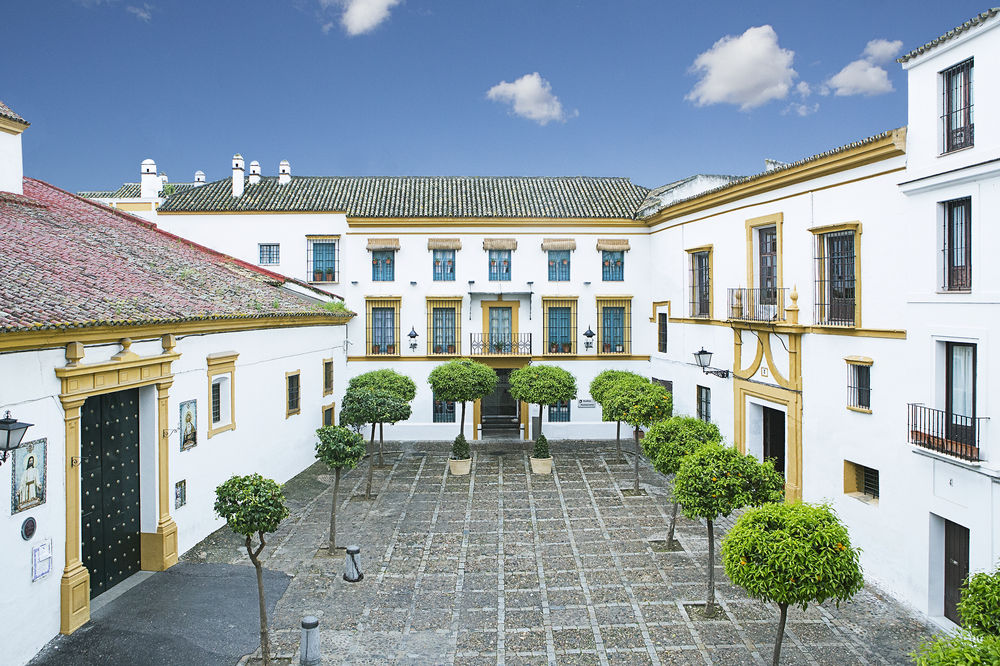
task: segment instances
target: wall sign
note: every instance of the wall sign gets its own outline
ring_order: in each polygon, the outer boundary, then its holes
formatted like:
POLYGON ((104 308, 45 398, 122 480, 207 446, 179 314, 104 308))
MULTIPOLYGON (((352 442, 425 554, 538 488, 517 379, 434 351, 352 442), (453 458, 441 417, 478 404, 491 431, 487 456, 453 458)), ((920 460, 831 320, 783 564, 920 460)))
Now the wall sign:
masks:
POLYGON ((46 473, 47 441, 44 437, 22 445, 13 451, 13 463, 11 467, 12 480, 11 485, 11 515, 15 514, 45 503, 46 483, 46 473))
POLYGON ((50 573, 52 568, 52 543, 51 539, 45 539, 32 549, 32 582, 36 581, 44 577, 50 573))
POLYGON ((596 408, 596 401, 591 399, 578 399, 578 408, 596 408))
POLYGON ((189 450, 197 445, 197 421, 196 400, 191 400, 180 403, 180 420, 179 424, 180 442, 180 450, 183 451, 189 450))
POLYGON ((28 517, 23 522, 21 526, 21 536, 23 540, 28 541, 34 536, 37 527, 35 519, 32 517, 28 517))

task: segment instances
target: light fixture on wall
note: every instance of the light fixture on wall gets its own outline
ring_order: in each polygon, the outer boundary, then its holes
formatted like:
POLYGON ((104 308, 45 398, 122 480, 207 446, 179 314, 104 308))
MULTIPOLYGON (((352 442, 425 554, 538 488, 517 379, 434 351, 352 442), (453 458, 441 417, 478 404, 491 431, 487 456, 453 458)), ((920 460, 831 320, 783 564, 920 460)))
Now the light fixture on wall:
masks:
POLYGON ((588 350, 593 347, 593 339, 596 335, 588 325, 588 328, 583 334, 586 339, 584 343, 584 348, 588 350))
POLYGON ((693 353, 697 364, 702 369, 704 374, 711 374, 723 378, 728 378, 730 373, 729 370, 715 369, 710 367, 712 352, 706 350, 702 347, 699 352, 693 353))
POLYGON ((19 447, 27 429, 34 424, 20 422, 12 418, 9 409, 5 417, 0 420, 0 464, 6 461, 10 452, 19 447))
POLYGON ((411 351, 416 351, 417 345, 416 338, 418 337, 418 333, 415 331, 415 327, 411 326, 411 331, 407 334, 410 339, 410 347, 411 351))

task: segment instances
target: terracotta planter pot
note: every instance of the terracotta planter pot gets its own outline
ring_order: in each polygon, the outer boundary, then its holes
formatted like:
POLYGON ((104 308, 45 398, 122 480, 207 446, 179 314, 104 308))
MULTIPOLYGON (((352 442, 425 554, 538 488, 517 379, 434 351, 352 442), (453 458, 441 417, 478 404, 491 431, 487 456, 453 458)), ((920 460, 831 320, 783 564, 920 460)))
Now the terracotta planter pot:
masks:
POLYGON ((471 458, 461 460, 449 459, 449 468, 450 474, 455 476, 462 475, 469 475, 471 468, 471 458))
POLYGON ((546 475, 551 474, 552 468, 552 457, 544 458, 529 457, 530 461, 532 473, 546 475))

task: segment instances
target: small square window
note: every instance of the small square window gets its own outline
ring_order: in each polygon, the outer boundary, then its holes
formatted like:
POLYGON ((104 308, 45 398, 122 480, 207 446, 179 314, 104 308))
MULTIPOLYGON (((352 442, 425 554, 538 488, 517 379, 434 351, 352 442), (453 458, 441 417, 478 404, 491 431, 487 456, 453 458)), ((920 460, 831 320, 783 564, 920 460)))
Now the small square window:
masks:
POLYGON ((292 415, 301 413, 300 400, 300 375, 298 370, 294 372, 286 373, 286 418, 292 415))
POLYGON ((394 281, 394 258, 395 252, 391 250, 372 251, 372 281, 394 281))
POLYGON ((570 401, 561 401, 549 406, 549 422, 570 422, 570 401))
POLYGON ((602 253, 602 279, 605 281, 624 281, 624 251, 612 251, 604 250, 602 253))
POLYGON ((707 422, 711 421, 711 389, 703 386, 697 386, 697 417, 702 420, 707 422))
POLYGON ((871 360, 860 357, 850 357, 847 359, 848 365, 848 408, 857 411, 871 413, 871 360))
POLYGON ((259 265, 278 265, 280 262, 280 245, 276 243, 269 243, 265 244, 259 244, 259 265))
POLYGON ((338 241, 334 238, 315 239, 309 238, 307 244, 307 272, 313 282, 338 282, 339 276, 338 241))
POLYGON ((455 281, 455 250, 433 250, 433 281, 455 281))
POLYGON ((570 281, 570 250, 548 250, 548 281, 570 281))
POLYGON ((877 503, 880 495, 879 485, 880 481, 879 470, 844 460, 844 493, 868 503, 877 503))
POLYGON ((489 281, 511 281, 511 250, 489 250, 489 254, 488 258, 489 264, 489 281))

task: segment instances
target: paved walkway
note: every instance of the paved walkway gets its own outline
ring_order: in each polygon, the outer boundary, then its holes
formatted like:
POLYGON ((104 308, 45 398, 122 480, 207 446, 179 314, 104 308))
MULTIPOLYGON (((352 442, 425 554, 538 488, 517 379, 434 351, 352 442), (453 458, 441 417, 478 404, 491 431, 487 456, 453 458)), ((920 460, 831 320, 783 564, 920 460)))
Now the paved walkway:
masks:
MULTIPOLYGON (((448 476, 446 448, 411 444, 405 452, 386 455, 386 467, 375 472, 376 501, 362 500, 364 466, 342 479, 339 544, 360 543, 365 580, 353 585, 342 580, 343 556, 325 557, 331 495, 331 475, 317 464, 285 485, 292 514, 268 543, 265 566, 294 576, 273 614, 272 627, 278 654, 297 660, 300 618, 306 614, 319 615, 324 655, 327 664, 421 663, 472 664, 769 664, 777 618, 776 607, 751 600, 726 580, 720 563, 717 567, 717 595, 725 615, 709 622, 689 613, 686 606, 705 601, 707 543, 704 526, 681 518, 678 525, 680 552, 667 552, 657 540, 665 537, 670 511, 666 480, 644 464, 640 475, 645 494, 631 497, 632 465, 615 464, 613 449, 554 444, 554 475, 531 475, 526 452, 494 443, 476 451, 470 476, 448 476)), ((907 654, 930 632, 925 623, 869 586, 852 601, 837 609, 832 603, 791 612, 781 660, 785 664, 907 663, 907 654)), ((187 561, 246 563, 246 556, 239 541, 224 528, 188 552, 187 561)))

